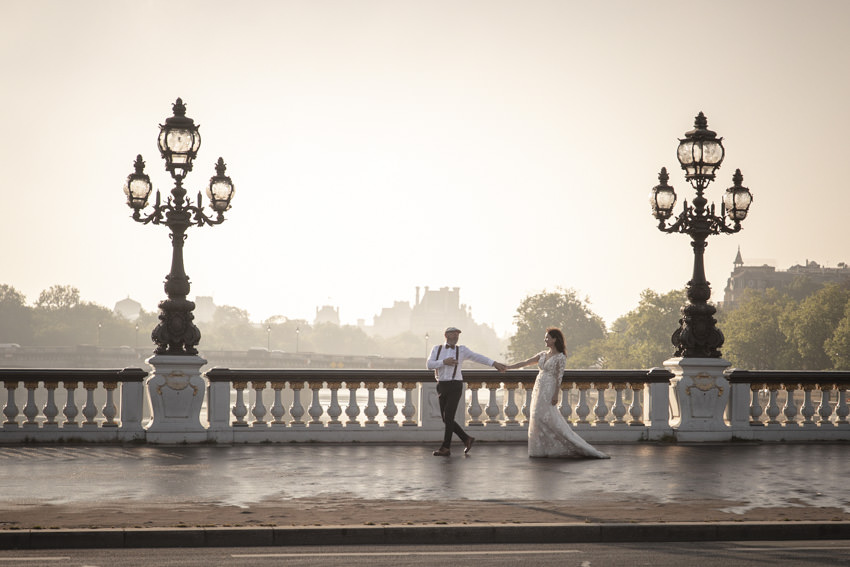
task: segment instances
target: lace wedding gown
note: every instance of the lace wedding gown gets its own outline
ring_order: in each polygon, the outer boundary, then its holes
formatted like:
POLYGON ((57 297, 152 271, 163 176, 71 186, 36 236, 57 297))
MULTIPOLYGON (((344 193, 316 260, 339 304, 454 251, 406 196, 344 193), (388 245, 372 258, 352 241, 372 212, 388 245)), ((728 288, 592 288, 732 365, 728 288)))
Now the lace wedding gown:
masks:
POLYGON ((560 387, 563 372, 565 368, 566 358, 562 352, 550 357, 545 351, 540 354, 538 365, 540 369, 533 388, 531 403, 531 413, 528 431, 528 457, 578 457, 609 458, 607 455, 595 449, 574 432, 557 407, 550 402, 560 387))

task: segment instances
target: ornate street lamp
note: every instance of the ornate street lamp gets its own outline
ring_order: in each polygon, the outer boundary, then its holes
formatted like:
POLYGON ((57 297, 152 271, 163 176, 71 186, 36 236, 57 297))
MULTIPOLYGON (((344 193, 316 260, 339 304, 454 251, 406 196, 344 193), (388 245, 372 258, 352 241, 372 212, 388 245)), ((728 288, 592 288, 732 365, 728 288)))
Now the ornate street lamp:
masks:
POLYGON ((697 192, 690 206, 685 200, 681 214, 668 226, 667 220, 672 216, 677 197, 673 188, 667 184, 669 177, 666 168, 662 168, 658 177, 660 183, 651 190, 650 201, 653 215, 659 220, 658 229, 667 233, 683 233, 691 236, 694 255, 693 275, 686 288, 688 303, 682 307, 680 325, 671 338, 677 357, 718 358, 722 355, 719 350, 724 341, 723 333, 716 327, 715 307, 709 304, 710 286, 706 280, 703 260, 707 236, 714 234, 739 232, 752 202, 752 193, 742 185, 743 177, 739 168, 733 176, 733 187, 727 189, 722 201, 720 215, 716 215, 714 204, 709 205, 703 194, 709 183, 715 179, 715 171, 721 166, 725 153, 721 138, 717 138, 716 133, 707 129, 707 118, 701 111, 695 120, 694 129, 686 133, 684 139, 680 139, 677 156, 686 178, 697 192))
POLYGON ((201 333, 193 322, 194 303, 186 299, 190 289, 189 279, 184 270, 183 245, 186 236, 185 231, 191 226, 217 225, 224 221, 223 213, 229 209, 234 190, 232 180, 225 175, 226 167, 221 157, 215 165, 216 175, 211 178, 207 190, 211 208, 216 214, 214 218, 204 213, 200 191, 194 204, 186 195, 187 191, 183 187, 183 179, 191 170, 201 142, 199 128, 192 119, 185 116, 186 108, 179 97, 173 105, 173 115, 161 125, 158 141, 159 150, 166 163, 165 167, 176 183, 164 204, 157 190, 152 212, 142 216, 142 210, 147 206, 152 187, 150 179, 144 172, 144 161, 139 154, 134 163, 135 171, 128 176, 124 189, 128 204, 133 210, 132 218, 139 223, 164 224, 171 230, 172 258, 171 270, 163 284, 168 298, 159 303, 160 312, 158 324, 150 336, 156 345, 155 355, 196 355, 201 333))

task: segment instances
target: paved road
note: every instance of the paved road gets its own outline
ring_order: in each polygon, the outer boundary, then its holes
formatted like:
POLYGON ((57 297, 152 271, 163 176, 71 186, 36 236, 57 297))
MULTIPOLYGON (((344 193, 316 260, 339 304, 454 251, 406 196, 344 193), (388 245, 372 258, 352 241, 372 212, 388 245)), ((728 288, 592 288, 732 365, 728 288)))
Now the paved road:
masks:
MULTIPOLYGON (((626 565, 632 567, 677 567, 694 563, 694 543, 654 543, 465 545, 427 546, 377 546, 222 548, 77 550, 73 549, 0 551, 0 565, 25 565, 31 567, 104 567, 118 565, 125 567, 148 567, 152 565, 168 565, 172 567, 207 567, 213 565, 250 565, 256 567, 297 564, 301 567, 368 565, 372 567, 429 567, 440 564, 474 564, 492 567, 512 567, 519 565, 574 567, 626 565)), ((813 567, 850 565, 850 546, 847 541, 785 541, 773 542, 700 542, 698 563, 699 567, 736 567, 793 565, 797 567, 813 567)))
POLYGON ((49 549, 71 547, 176 547, 375 543, 597 542, 696 541, 775 539, 850 539, 850 494, 846 489, 846 474, 850 460, 849 444, 658 444, 600 445, 611 460, 568 460, 528 459, 525 444, 477 444, 470 456, 431 457, 431 446, 409 445, 321 444, 164 446, 124 445, 0 446, 0 548, 49 549))
POLYGON ((528 459, 524 444, 477 444, 470 456, 454 455, 448 459, 430 456, 432 447, 415 445, 311 444, 212 446, 74 446, 0 446, 0 505, 77 504, 84 506, 113 501, 214 503, 247 507, 253 503, 322 496, 346 498, 417 501, 454 500, 490 501, 496 499, 523 501, 598 497, 607 499, 649 497, 662 504, 693 499, 733 500, 741 503, 731 511, 743 512, 755 506, 777 508, 803 505, 836 508, 850 514, 850 494, 846 489, 846 477, 850 463, 850 444, 659 444, 599 445, 613 457, 609 460, 568 460, 528 459))

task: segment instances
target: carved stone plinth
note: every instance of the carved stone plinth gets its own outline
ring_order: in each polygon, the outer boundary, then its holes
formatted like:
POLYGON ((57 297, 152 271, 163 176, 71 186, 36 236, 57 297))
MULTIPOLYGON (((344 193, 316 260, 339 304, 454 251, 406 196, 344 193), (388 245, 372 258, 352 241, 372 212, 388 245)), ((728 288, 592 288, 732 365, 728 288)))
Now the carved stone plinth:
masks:
POLYGON ((204 400, 206 384, 200 373, 200 369, 207 361, 196 355, 155 355, 146 361, 155 369, 146 382, 153 415, 146 427, 146 438, 148 442, 157 443, 198 442, 206 440, 207 432, 200 422, 200 414, 204 400))
POLYGON ((671 380, 671 387, 675 403, 678 407, 679 421, 674 427, 680 440, 685 440, 681 434, 686 433, 689 440, 720 440, 729 438, 729 428, 724 419, 730 395, 730 386, 724 372, 732 363, 720 358, 698 358, 686 357, 670 359, 664 362, 664 366, 675 375, 671 380))

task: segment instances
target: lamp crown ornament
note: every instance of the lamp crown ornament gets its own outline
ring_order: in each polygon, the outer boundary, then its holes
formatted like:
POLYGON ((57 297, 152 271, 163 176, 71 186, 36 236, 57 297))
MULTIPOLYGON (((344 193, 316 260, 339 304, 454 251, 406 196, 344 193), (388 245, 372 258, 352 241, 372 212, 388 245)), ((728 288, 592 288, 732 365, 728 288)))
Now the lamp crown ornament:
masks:
POLYGON ((195 125, 191 118, 186 117, 186 107, 181 98, 177 98, 176 102, 172 105, 173 115, 165 120, 165 124, 161 124, 158 145, 162 156, 166 162, 166 169, 178 183, 192 170, 192 163, 198 152, 201 141, 199 130, 200 125, 195 125))
POLYGON ((722 142, 722 138, 717 138, 716 133, 707 129, 707 119, 701 111, 695 118, 693 129, 685 133, 685 138, 679 140, 679 146, 677 152, 677 157, 682 168, 686 173, 686 179, 691 182, 700 195, 702 191, 715 177, 714 171, 719 168, 725 156, 725 152, 722 142))
POLYGON ((175 184, 165 202, 161 200, 159 190, 151 212, 143 216, 141 211, 147 206, 152 187, 150 179, 144 172, 144 161, 139 154, 134 163, 134 172, 128 176, 124 189, 128 204, 133 210, 132 219, 143 224, 164 224, 169 228, 172 245, 171 272, 165 277, 164 288, 168 298, 159 303, 159 323, 150 336, 157 347, 154 353, 173 355, 196 355, 201 333, 192 321, 195 304, 187 299, 190 288, 189 279, 184 270, 183 249, 187 229, 191 226, 218 225, 225 220, 223 213, 229 209, 234 192, 232 180, 227 176, 224 160, 220 157, 215 165, 216 175, 211 178, 207 190, 214 216, 209 216, 204 212, 200 191, 195 204, 188 198, 182 184, 185 177, 191 170, 200 145, 199 126, 186 116, 186 107, 180 97, 172 106, 173 115, 159 125, 158 147, 175 184))
POLYGON ((690 205, 685 201, 680 214, 667 225, 677 199, 674 189, 668 185, 669 175, 665 166, 659 174, 659 184, 652 189, 650 200, 653 215, 658 221, 658 229, 666 233, 682 233, 691 236, 694 255, 693 275, 686 287, 688 302, 681 310, 680 326, 672 335, 671 340, 676 350, 674 356, 701 358, 719 358, 724 340, 723 334, 716 326, 716 308, 708 303, 710 296, 710 283, 705 279, 704 256, 708 236, 721 233, 731 234, 741 230, 741 223, 746 217, 753 199, 749 189, 743 186, 743 176, 738 168, 733 176, 733 186, 727 189, 721 204, 721 215, 715 215, 715 205, 709 205, 703 194, 726 156, 721 137, 707 127, 707 119, 702 111, 695 117, 694 128, 678 141, 677 158, 696 194, 690 205))

